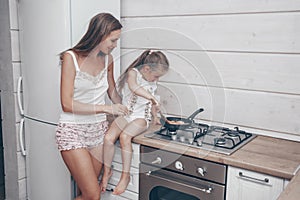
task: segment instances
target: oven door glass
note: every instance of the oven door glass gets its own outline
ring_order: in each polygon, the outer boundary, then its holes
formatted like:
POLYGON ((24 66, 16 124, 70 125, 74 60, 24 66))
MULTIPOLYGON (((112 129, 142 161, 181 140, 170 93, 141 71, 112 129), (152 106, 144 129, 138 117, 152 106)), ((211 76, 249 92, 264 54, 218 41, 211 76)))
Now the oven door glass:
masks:
POLYGON ((154 188, 150 191, 149 200, 200 200, 199 198, 192 196, 188 194, 177 191, 170 188, 169 188, 162 186, 158 186, 154 188))

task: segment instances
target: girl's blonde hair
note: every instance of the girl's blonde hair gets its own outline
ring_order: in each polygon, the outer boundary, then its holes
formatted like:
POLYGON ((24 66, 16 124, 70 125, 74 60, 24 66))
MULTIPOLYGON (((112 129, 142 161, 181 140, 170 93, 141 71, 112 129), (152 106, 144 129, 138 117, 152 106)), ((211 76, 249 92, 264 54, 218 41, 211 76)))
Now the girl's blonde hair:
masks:
POLYGON ((128 71, 134 68, 138 69, 139 70, 145 66, 146 65, 150 67, 152 71, 154 71, 160 66, 164 69, 162 70, 168 71, 169 67, 169 62, 166 56, 160 51, 145 50, 125 71, 120 77, 118 83, 118 90, 121 95, 121 91, 124 86, 128 76, 128 71))

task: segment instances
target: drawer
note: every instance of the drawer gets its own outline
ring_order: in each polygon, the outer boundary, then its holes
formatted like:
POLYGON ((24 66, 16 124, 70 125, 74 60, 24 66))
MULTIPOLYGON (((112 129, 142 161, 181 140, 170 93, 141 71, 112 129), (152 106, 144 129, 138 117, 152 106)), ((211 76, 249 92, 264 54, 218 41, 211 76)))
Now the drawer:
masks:
POLYGON ((284 179, 276 177, 270 175, 257 172, 230 166, 228 168, 228 173, 226 198, 232 200, 241 200, 239 199, 248 200, 252 199, 259 200, 263 200, 268 199, 273 200, 277 199, 280 194, 284 188, 284 179))
MULTIPOLYGON (((131 171, 130 174, 131 178, 129 184, 127 188, 127 190, 129 190, 133 192, 137 192, 138 194, 139 182, 139 172, 138 168, 131 167, 131 171)), ((109 184, 116 186, 119 181, 121 176, 122 170, 122 164, 114 162, 113 161, 112 166, 113 173, 109 181, 109 184)))
MULTIPOLYGON (((139 167, 140 153, 140 145, 138 144, 132 143, 132 146, 133 150, 131 166, 138 168, 139 167)), ((115 153, 113 161, 118 163, 122 163, 121 152, 120 144, 119 141, 117 141, 115 147, 115 153)))
MULTIPOLYGON (((125 192, 120 195, 114 195, 110 192, 106 192, 101 195, 101 200, 138 200, 138 194, 130 191, 128 190, 125 191, 125 192)), ((114 188, 114 186, 109 184, 107 187, 108 190, 114 188)))

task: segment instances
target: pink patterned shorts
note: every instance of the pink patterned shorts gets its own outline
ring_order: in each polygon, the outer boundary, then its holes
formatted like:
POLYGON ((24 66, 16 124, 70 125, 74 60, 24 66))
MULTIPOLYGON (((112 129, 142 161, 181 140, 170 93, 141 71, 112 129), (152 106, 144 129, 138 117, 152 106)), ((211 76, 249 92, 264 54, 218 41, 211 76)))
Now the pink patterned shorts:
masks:
POLYGON ((98 146, 98 145, 103 143, 103 140, 106 132, 108 128, 108 121, 102 121, 102 122, 90 124, 75 124, 63 123, 59 123, 56 132, 56 142, 60 151, 67 150, 82 148, 93 148, 98 146))

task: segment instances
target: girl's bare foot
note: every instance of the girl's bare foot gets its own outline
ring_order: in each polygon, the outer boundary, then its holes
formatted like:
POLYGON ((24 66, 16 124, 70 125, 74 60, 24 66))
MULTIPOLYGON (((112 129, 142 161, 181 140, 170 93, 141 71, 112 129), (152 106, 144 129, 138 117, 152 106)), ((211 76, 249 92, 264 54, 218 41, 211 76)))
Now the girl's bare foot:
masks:
POLYGON ((109 180, 112 175, 112 171, 111 168, 108 172, 104 172, 102 178, 100 186, 101 186, 101 191, 104 192, 106 191, 107 185, 109 180))
POLYGON ((82 196, 80 195, 81 196, 77 196, 74 200, 82 200, 82 196))
POLYGON ((120 180, 117 185, 114 189, 113 193, 111 194, 118 195, 119 195, 125 191, 130 181, 130 174, 128 173, 123 172, 121 177, 120 180))

